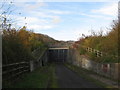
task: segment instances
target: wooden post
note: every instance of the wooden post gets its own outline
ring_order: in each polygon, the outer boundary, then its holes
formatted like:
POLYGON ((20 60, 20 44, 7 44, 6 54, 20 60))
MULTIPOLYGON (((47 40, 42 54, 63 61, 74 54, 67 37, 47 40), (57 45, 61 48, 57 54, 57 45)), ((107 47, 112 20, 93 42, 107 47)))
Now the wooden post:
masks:
POLYGON ((34 65, 33 61, 30 61, 30 71, 32 72, 34 69, 34 65))

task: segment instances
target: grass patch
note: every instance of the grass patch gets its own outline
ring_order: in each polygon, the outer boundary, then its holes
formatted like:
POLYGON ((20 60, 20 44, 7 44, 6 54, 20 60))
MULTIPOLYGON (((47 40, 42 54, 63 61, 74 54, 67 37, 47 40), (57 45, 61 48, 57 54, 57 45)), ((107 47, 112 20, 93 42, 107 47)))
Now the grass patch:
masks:
POLYGON ((74 71, 79 75, 85 79, 91 81, 97 85, 102 87, 100 88, 115 88, 113 87, 101 82, 102 81, 99 81, 89 76, 89 73, 90 75, 91 71, 87 70, 84 69, 70 64, 66 63, 65 66, 74 71))
POLYGON ((51 71, 50 75, 49 84, 48 88, 58 88, 57 79, 55 72, 55 64, 53 62, 50 68, 50 73, 51 71))
POLYGON ((52 88, 57 87, 56 81, 55 78, 55 65, 54 64, 50 64, 47 66, 41 67, 32 72, 27 73, 21 76, 20 80, 19 80, 14 83, 4 86, 3 88, 48 88, 49 80, 51 81, 50 87, 52 88))

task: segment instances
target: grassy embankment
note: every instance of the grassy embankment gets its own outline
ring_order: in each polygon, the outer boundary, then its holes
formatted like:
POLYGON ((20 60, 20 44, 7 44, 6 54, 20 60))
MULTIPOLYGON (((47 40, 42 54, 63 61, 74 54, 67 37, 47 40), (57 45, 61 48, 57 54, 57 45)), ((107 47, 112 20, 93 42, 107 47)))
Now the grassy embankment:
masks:
POLYGON ((32 72, 24 74, 21 78, 20 80, 15 83, 8 86, 7 88, 57 88, 57 83, 55 73, 55 65, 53 64, 49 64, 49 65, 42 67, 39 68, 32 72))

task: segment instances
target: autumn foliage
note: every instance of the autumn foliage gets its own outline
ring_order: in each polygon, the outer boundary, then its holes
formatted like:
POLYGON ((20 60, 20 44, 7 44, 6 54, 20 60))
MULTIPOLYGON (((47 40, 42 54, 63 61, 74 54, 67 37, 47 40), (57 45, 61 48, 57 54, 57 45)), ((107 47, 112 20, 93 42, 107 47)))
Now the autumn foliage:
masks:
POLYGON ((2 39, 2 58, 3 64, 14 63, 24 61, 28 61, 33 60, 35 59, 33 55, 32 54, 32 53, 35 49, 40 48, 42 50, 46 48, 47 48, 47 46, 43 39, 45 37, 43 34, 42 38, 40 34, 36 34, 31 31, 29 31, 25 28, 27 27, 24 27, 19 30, 14 29, 8 30, 3 30, 2 39))
POLYGON ((86 50, 84 50, 88 47, 98 50, 102 52, 103 52, 104 56, 103 54, 103 57, 96 58, 98 57, 92 58, 92 59, 96 61, 107 62, 119 62, 118 57, 118 27, 120 23, 117 22, 119 21, 114 21, 112 26, 109 32, 107 32, 105 36, 104 34, 103 36, 102 31, 98 32, 99 33, 93 32, 92 31, 92 35, 84 37, 85 38, 80 38, 80 40, 76 43, 79 43, 79 45, 77 44, 78 45, 78 49, 80 52, 80 54, 86 54, 90 56, 91 57, 90 55, 92 55, 92 54, 88 54, 88 52, 85 53, 86 50))

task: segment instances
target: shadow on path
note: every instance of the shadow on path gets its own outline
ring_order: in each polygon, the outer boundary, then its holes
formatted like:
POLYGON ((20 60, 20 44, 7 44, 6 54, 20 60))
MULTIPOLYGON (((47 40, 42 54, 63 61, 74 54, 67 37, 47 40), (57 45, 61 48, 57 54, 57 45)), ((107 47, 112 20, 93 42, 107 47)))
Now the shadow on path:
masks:
POLYGON ((62 64, 56 64, 56 71, 57 79, 59 87, 60 88, 100 88, 100 87, 96 85, 92 82, 86 80, 81 77, 74 72, 69 69, 62 64))

